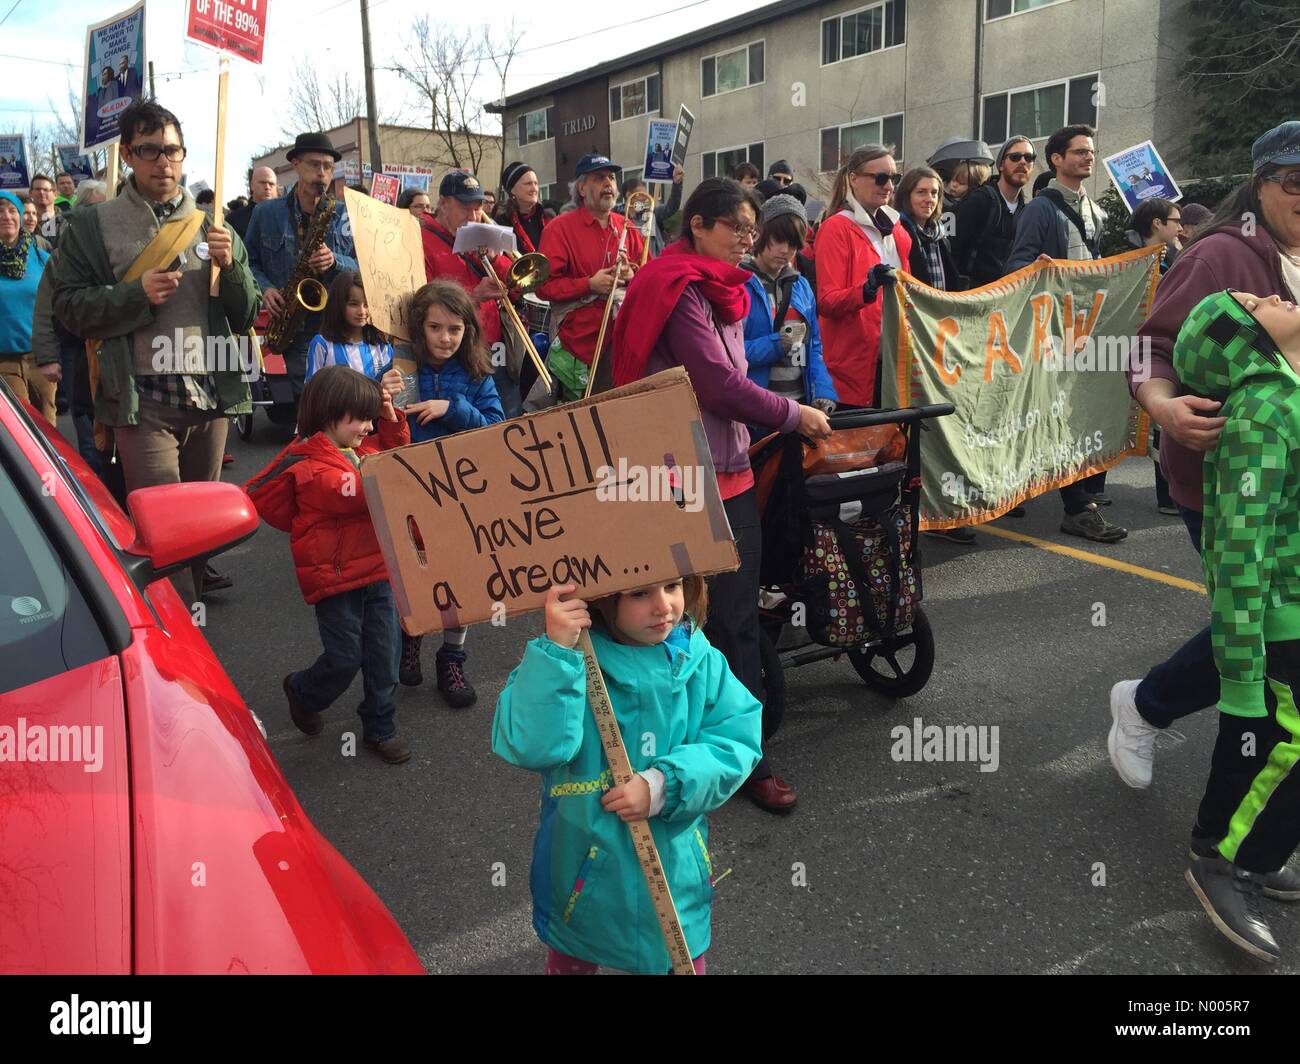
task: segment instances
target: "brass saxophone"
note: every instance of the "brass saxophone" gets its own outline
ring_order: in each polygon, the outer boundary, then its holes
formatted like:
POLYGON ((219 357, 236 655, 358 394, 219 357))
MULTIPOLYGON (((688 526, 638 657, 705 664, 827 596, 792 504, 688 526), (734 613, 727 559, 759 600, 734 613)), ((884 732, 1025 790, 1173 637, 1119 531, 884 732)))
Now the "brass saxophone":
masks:
POLYGON ((275 353, 284 353, 291 344, 300 327, 305 313, 322 311, 328 302, 328 292, 323 283, 313 276, 307 263, 324 242, 338 201, 328 192, 319 201, 310 223, 302 249, 289 276, 281 290, 283 305, 280 313, 271 320, 264 338, 264 348, 275 353))

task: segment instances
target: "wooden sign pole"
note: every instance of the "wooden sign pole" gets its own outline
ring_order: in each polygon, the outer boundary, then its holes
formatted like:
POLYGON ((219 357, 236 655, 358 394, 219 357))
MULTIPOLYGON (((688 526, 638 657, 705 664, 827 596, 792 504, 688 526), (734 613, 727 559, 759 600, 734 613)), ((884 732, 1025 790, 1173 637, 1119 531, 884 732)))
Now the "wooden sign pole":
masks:
MULTIPOLYGON (((213 226, 222 226, 224 221, 223 196, 223 185, 229 68, 229 58, 223 54, 220 59, 218 92, 214 188, 214 199, 212 221, 213 226)), ((219 293, 220 279, 220 268, 214 261, 211 268, 210 295, 216 297, 219 293)))
MULTIPOLYGON (((650 826, 645 819, 627 822, 627 824, 668 952, 674 975, 695 975, 695 969, 650 826)), ((596 656, 589 632, 584 629, 579 636, 578 648, 583 654, 587 678, 588 698, 612 775, 617 786, 632 780, 633 773, 596 656)))
POLYGON ((108 146, 106 156, 105 179, 107 187, 107 200, 113 200, 117 193, 119 166, 119 143, 115 141, 108 146))

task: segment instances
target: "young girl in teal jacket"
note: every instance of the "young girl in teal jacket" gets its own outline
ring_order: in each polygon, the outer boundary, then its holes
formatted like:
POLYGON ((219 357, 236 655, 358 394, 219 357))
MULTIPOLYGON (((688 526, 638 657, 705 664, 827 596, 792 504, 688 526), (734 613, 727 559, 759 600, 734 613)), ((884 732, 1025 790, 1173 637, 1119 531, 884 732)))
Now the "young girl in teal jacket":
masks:
POLYGON ((535 931, 549 947, 546 974, 591 974, 600 965, 637 973, 666 974, 672 966, 625 820, 648 819, 697 973, 703 974, 709 945, 713 870, 707 848, 707 813, 721 805, 739 788, 761 757, 761 705, 731 673, 722 654, 710 645, 700 629, 705 613, 704 580, 693 576, 596 601, 592 640, 635 776, 627 785, 614 787, 588 700, 582 652, 575 648, 580 632, 594 620, 584 601, 563 599, 574 587, 553 588, 546 601, 546 635, 532 640, 499 697, 493 728, 493 750, 507 762, 542 773, 540 822, 534 845, 531 879, 535 931))

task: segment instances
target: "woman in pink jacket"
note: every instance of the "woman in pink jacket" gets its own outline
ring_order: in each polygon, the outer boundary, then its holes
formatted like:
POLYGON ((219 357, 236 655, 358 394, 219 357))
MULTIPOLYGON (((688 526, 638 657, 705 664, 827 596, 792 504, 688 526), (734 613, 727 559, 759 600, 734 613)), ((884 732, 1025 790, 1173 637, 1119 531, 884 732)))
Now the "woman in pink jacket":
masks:
POLYGON ((876 406, 879 401, 881 304, 876 298, 879 287, 893 283, 892 270, 902 268, 910 256, 911 240, 894 209, 887 205, 900 177, 889 148, 871 144, 854 152, 837 174, 827 216, 816 237, 818 319, 823 343, 823 356, 843 405, 876 406))

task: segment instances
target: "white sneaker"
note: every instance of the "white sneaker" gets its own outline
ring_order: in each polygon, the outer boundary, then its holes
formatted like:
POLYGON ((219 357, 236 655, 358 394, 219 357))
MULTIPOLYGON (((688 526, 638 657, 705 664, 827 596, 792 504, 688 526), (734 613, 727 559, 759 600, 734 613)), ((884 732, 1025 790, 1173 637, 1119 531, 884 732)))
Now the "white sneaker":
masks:
POLYGON ((1120 778, 1130 787, 1144 789, 1151 785, 1153 770, 1153 753, 1156 736, 1160 729, 1149 724, 1137 711, 1134 695, 1141 681, 1129 680, 1116 683, 1110 691, 1110 705, 1113 723, 1108 736, 1108 748, 1111 761, 1120 778))

